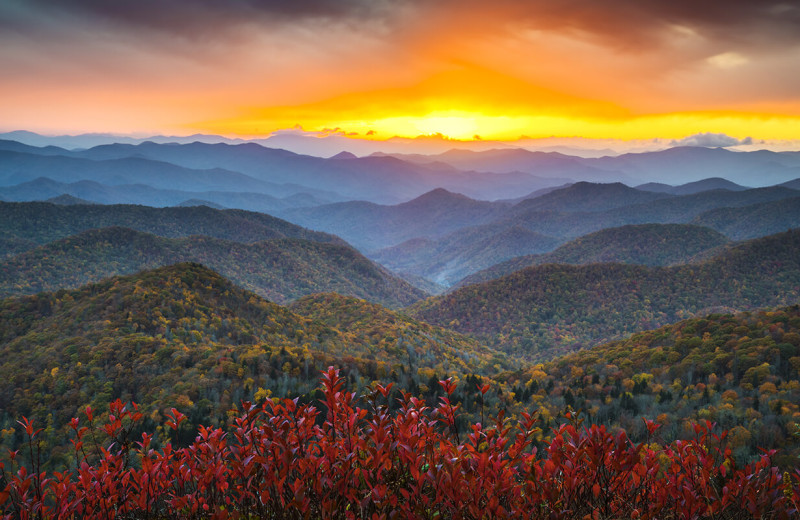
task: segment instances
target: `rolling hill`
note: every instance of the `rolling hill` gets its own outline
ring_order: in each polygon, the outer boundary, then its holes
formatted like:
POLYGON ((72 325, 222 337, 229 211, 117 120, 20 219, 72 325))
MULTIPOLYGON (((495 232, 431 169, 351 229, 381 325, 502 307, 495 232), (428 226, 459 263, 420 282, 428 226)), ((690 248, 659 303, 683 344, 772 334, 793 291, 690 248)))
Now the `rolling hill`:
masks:
POLYGON ((648 183, 636 187, 636 189, 678 195, 686 195, 698 193, 705 191, 718 190, 741 191, 749 188, 732 182, 720 177, 713 177, 676 186, 660 183, 648 183))
POLYGON ((596 263, 617 263, 656 266, 665 266, 689 263, 698 255, 707 254, 730 242, 728 238, 718 232, 706 227, 684 224, 640 224, 604 229, 573 240, 548 253, 522 256, 499 263, 462 279, 456 286, 463 286, 495 279, 527 267, 550 263, 580 265, 596 263))
POLYGON ((548 211, 565 212, 599 212, 639 204, 647 204, 655 200, 672 198, 667 194, 663 194, 635 189, 620 183, 603 184, 584 182, 579 182, 563 188, 546 193, 538 197, 524 200, 514 206, 513 213, 544 212, 548 211))
POLYGON ((520 255, 545 251, 549 251, 559 243, 558 239, 517 227, 485 225, 470 227, 455 231, 439 239, 413 239, 392 247, 375 252, 368 256, 395 272, 420 276, 445 286, 449 286, 471 273, 520 255))
POLYGON ((0 421, 4 427, 23 415, 49 426, 41 437, 51 451, 50 467, 68 464, 73 450, 68 441, 69 419, 90 404, 99 416, 117 398, 138 403, 150 426, 160 423, 164 412, 175 406, 190 418, 182 433, 188 441, 195 437, 197 424, 227 424, 227 411, 243 400, 261 400, 270 395, 295 396, 310 402, 321 370, 331 365, 340 366, 358 389, 376 379, 392 379, 405 386, 435 372, 459 374, 497 370, 498 355, 457 334, 412 321, 364 302, 336 297, 331 310, 313 310, 317 305, 327 305, 325 297, 300 303, 298 308, 323 316, 326 323, 301 316, 242 289, 200 264, 183 263, 124 277, 116 277, 75 290, 0 300, 0 421), (347 316, 370 317, 370 325, 346 321, 347 316), (411 365, 420 372, 409 372, 411 365))
POLYGON ((736 240, 750 239, 800 227, 800 197, 794 197, 736 208, 720 208, 701 213, 691 222, 715 229, 736 240))
POLYGON ((4 231, 10 236, 37 244, 43 244, 93 229, 114 226, 119 226, 170 238, 175 238, 193 235, 203 235, 246 243, 250 243, 277 238, 299 238, 319 242, 345 244, 340 238, 324 233, 311 231, 277 218, 265 214, 238 210, 218 210, 203 206, 182 208, 158 208, 128 205, 78 205, 66 206, 40 202, 22 203, 0 203, 0 222, 4 223, 4 231))
MULTIPOLYGON (((466 191, 472 196, 488 199, 509 197, 515 193, 531 191, 552 184, 525 173, 490 173, 456 170, 449 166, 421 165, 386 156, 325 158, 296 154, 287 150, 268 148, 255 143, 229 144, 222 143, 212 144, 197 142, 185 144, 163 144, 145 142, 138 144, 113 144, 96 146, 87 150, 68 152, 69 158, 90 159, 97 162, 143 158, 150 161, 166 163, 192 170, 220 169, 240 173, 269 185, 270 189, 260 191, 275 196, 284 196, 304 191, 317 196, 320 191, 334 193, 336 200, 346 199, 367 200, 384 204, 394 204, 411 199, 438 187, 456 191, 466 191), (291 193, 281 190, 280 186, 294 187, 291 193)), ((26 153, 35 153, 39 149, 28 147, 26 153)), ((242 187, 232 191, 247 191, 242 187)), ((50 157, 53 162, 59 157, 50 157)))
POLYGON ((653 267, 617 264, 597 264, 578 266, 549 264, 527 268, 488 282, 466 286, 444 296, 433 297, 418 303, 408 309, 409 314, 419 319, 473 335, 481 341, 523 357, 540 359, 551 358, 564 351, 592 346, 640 330, 660 326, 713 309, 735 309, 744 310, 768 306, 792 304, 800 300, 800 231, 796 230, 746 242, 726 250, 724 254, 701 264, 670 267, 653 267))
POLYGON ((662 425, 658 435, 668 440, 692 436, 689 425, 709 420, 719 429, 729 430, 728 444, 740 465, 758 455, 760 446, 778 449, 775 461, 786 468, 795 467, 800 450, 800 441, 795 434, 800 398, 800 305, 781 308, 772 308, 737 314, 714 314, 686 320, 657 329, 638 332, 624 339, 560 357, 550 362, 504 376, 507 385, 521 403, 536 407, 548 417, 555 417, 569 409, 577 411, 590 422, 625 428, 630 435, 644 435, 642 415, 662 425))
POLYGON ((88 203, 113 204, 137 204, 158 207, 177 205, 188 199, 202 199, 224 207, 272 213, 290 208, 311 206, 329 203, 333 201, 306 194, 296 194, 285 197, 275 197, 264 193, 254 192, 208 191, 193 191, 155 188, 144 184, 126 184, 110 185, 88 180, 65 183, 42 177, 17 185, 4 188, 8 201, 22 202, 33 201, 47 201, 51 198, 64 194, 82 199, 86 199, 88 203))
POLYGON ((198 169, 191 169, 160 161, 139 157, 131 157, 103 160, 94 160, 56 155, 41 155, 0 150, 0 186, 13 186, 42 177, 50 178, 58 182, 69 183, 87 180, 111 185, 130 184, 144 184, 159 189, 174 189, 192 191, 226 190, 235 185, 239 191, 250 191, 262 193, 269 193, 275 189, 268 183, 240 173, 220 168, 198 169))
POLYGON ((280 214, 286 219, 306 227, 336 234, 364 252, 392 246, 413 238, 435 238, 464 227, 486 223, 502 215, 508 208, 509 204, 480 201, 439 188, 407 202, 390 206, 358 201, 289 210, 280 214))
POLYGON ((314 292, 337 292, 370 300, 392 307, 405 306, 423 297, 423 293, 373 263, 347 245, 315 242, 293 238, 279 238, 248 244, 204 236, 192 236, 184 238, 165 238, 120 227, 109 227, 89 231, 44 245, 0 262, 0 296, 29 294, 66 288, 74 288, 115 275, 126 274, 182 262, 197 262, 208 266, 239 285, 275 302, 284 303, 314 292))

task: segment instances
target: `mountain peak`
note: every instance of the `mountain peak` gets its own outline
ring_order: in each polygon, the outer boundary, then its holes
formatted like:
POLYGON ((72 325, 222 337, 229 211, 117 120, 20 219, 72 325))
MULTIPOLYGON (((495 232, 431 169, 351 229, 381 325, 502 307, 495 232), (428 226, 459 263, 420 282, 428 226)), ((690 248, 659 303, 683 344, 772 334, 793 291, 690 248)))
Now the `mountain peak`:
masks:
POLYGON ((348 151, 342 151, 333 156, 330 157, 331 160, 344 160, 357 159, 358 157, 354 154, 348 151))
POLYGON ((436 188, 419 196, 416 198, 409 201, 404 204, 437 203, 441 203, 453 201, 471 201, 471 198, 459 193, 455 193, 442 188, 436 188))

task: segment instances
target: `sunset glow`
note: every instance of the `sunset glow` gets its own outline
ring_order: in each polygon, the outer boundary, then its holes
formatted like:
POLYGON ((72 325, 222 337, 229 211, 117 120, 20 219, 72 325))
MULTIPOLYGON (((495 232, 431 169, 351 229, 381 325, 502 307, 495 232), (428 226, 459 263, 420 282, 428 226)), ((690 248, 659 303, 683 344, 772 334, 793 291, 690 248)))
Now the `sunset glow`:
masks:
POLYGON ((552 136, 627 139, 678 138, 701 131, 767 140, 800 140, 800 79, 799 8, 782 2, 740 2, 684 7, 665 1, 645 2, 632 9, 626 2, 572 2, 569 7, 545 2, 500 1, 490 8, 481 2, 318 2, 304 7, 244 2, 231 8, 182 0, 166 6, 157 2, 123 5, 37 0, 5 2, 0 8, 0 64, 6 75, 0 87, 0 130, 26 129, 48 133, 110 132, 123 133, 217 133, 226 135, 263 136, 298 125, 308 131, 339 131, 353 138, 381 139, 439 134, 455 139, 508 140, 552 136))

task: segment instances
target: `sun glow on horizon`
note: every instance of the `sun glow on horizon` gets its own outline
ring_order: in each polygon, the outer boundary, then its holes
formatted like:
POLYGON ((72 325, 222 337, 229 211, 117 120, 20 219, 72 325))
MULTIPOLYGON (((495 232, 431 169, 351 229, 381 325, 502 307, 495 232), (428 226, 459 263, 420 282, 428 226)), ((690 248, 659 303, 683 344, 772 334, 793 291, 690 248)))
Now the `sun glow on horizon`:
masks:
POLYGON ((725 134, 739 138, 751 137, 759 139, 776 140, 794 138, 800 125, 800 117, 791 115, 727 112, 692 112, 657 114, 616 118, 585 118, 555 115, 493 115, 467 110, 440 110, 421 115, 390 115, 368 119, 318 119, 314 117, 303 120, 262 119, 245 117, 216 121, 207 121, 184 126, 194 131, 253 137, 266 136, 283 129, 298 128, 323 134, 338 133, 350 138, 377 140, 384 140, 392 137, 413 138, 438 135, 455 140, 483 140, 512 141, 522 138, 566 137, 611 138, 626 140, 649 139, 679 139, 691 134, 708 132, 725 134))

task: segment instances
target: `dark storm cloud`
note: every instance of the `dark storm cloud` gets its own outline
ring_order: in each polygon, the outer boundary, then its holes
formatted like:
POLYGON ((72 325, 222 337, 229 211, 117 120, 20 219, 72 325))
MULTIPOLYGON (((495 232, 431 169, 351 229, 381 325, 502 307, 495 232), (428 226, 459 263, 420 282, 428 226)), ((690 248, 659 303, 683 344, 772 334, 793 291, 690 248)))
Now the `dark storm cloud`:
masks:
POLYGON ((70 25, 85 27, 91 23, 134 32, 152 32, 192 39, 197 37, 224 38, 232 31, 245 27, 267 28, 273 25, 300 23, 310 20, 344 22, 381 18, 387 2, 368 0, 305 0, 301 1, 283 0, 144 0, 127 1, 107 0, 7 0, 8 4, 0 3, 0 27, 6 27, 20 33, 50 29, 57 24, 61 31, 68 31, 70 25))
POLYGON ((490 3, 476 0, 213 0, 149 0, 127 1, 99 0, 7 0, 8 5, 0 4, 0 22, 13 16, 14 8, 26 11, 29 16, 16 16, 15 23, 35 26, 38 19, 92 20, 108 22, 123 28, 152 30, 190 37, 196 33, 224 36, 229 30, 244 26, 301 23, 311 20, 359 24, 379 21, 402 27, 414 26, 434 20, 442 34, 458 31, 461 24, 468 23, 474 29, 490 32, 501 31, 510 24, 526 24, 532 28, 559 31, 573 31, 620 46, 652 45, 664 40, 664 28, 678 26, 694 31, 707 38, 769 45, 797 41, 800 33, 800 8, 797 1, 701 0, 532 0, 526 1, 496 0, 490 3))

